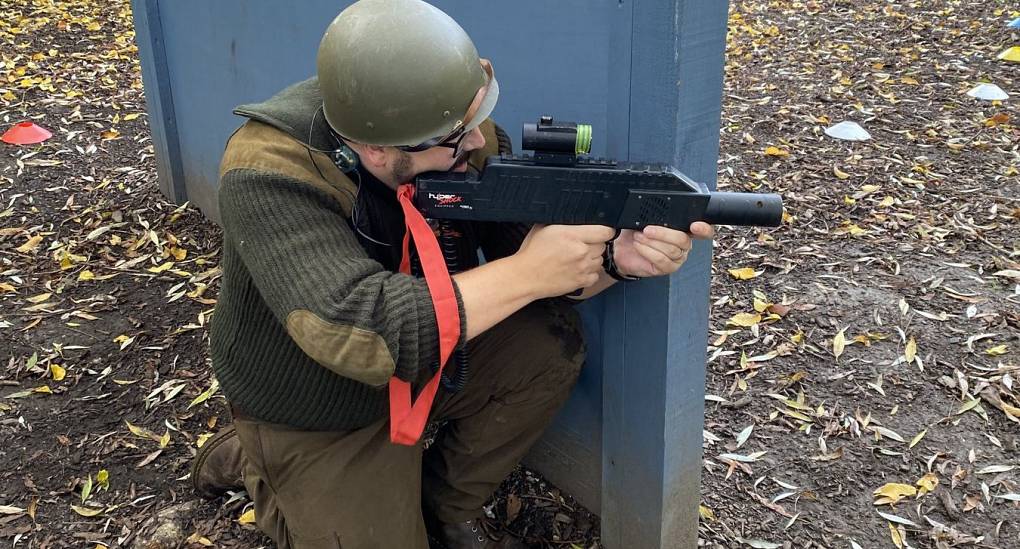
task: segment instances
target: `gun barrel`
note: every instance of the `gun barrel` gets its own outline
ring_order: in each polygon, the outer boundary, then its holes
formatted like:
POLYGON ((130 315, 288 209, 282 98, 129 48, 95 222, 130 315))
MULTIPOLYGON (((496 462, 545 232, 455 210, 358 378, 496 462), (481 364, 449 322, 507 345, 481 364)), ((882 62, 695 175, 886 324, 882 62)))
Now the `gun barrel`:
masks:
POLYGON ((783 206, 781 197, 776 194, 767 194, 724 192, 712 192, 705 213, 705 221, 711 224, 743 226, 779 226, 782 221, 783 206))

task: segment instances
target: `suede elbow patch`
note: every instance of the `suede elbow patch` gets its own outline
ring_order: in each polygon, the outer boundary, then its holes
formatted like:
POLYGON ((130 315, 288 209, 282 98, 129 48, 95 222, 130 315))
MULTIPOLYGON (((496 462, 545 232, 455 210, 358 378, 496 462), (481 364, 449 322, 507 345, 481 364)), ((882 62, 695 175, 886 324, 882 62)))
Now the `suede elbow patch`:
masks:
POLYGON ((395 371, 395 364, 384 340, 379 334, 353 326, 330 322, 307 310, 300 309, 292 312, 287 316, 286 327, 289 335, 307 355, 320 364, 337 374, 373 386, 381 386, 387 383, 395 371))

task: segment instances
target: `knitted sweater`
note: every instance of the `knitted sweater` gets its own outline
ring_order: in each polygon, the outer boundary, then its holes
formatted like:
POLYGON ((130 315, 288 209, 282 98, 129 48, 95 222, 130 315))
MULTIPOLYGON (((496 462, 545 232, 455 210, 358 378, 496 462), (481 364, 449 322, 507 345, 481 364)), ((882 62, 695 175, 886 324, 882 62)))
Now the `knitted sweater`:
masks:
MULTIPOLYGON (((240 107, 234 112, 250 118, 229 140, 221 164, 218 198, 224 233, 222 286, 211 327, 211 352, 214 371, 227 398, 246 415, 265 421, 311 430, 342 430, 359 428, 385 416, 389 395, 384 389, 391 375, 419 385, 429 378, 438 356, 438 333, 432 301, 424 280, 395 272, 393 250, 368 252, 353 225, 352 210, 357 203, 359 215, 369 212, 377 219, 368 220, 391 235, 403 233, 403 221, 394 193, 364 170, 359 173, 361 186, 374 185, 370 194, 337 169, 326 154, 308 149, 335 149, 320 109, 321 99, 316 78, 289 87, 265 103, 240 107)), ((528 229, 522 225, 474 224, 487 260, 515 253, 528 229)), ((488 147, 472 156, 472 166, 481 167, 484 157, 498 151, 495 126, 489 120, 483 125, 488 147)), ((463 302, 454 284, 462 323, 461 334, 466 334, 463 302)))

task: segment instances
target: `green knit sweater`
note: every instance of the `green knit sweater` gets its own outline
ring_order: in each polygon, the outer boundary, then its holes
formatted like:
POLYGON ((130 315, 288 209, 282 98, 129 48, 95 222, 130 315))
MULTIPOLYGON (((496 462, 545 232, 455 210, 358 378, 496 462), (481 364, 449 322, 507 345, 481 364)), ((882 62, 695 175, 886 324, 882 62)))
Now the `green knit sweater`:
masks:
MULTIPOLYGON (((226 397, 246 415, 265 421, 313 430, 345 430, 364 426, 385 416, 388 402, 386 383, 392 375, 418 384, 429 378, 438 354, 438 334, 432 302, 425 281, 388 270, 364 251, 348 222, 357 187, 323 155, 308 150, 302 143, 325 149, 330 141, 321 113, 315 116, 321 100, 315 78, 291 87, 264 104, 241 107, 236 112, 251 119, 231 137, 223 156, 218 199, 224 233, 222 286, 211 327, 212 364, 226 397)), ((501 256, 514 253, 525 231, 519 227, 510 231, 492 253, 501 256)), ((464 335, 466 331, 462 298, 456 291, 464 335)), ((490 145, 480 155, 496 153, 496 139, 490 135, 490 145)))

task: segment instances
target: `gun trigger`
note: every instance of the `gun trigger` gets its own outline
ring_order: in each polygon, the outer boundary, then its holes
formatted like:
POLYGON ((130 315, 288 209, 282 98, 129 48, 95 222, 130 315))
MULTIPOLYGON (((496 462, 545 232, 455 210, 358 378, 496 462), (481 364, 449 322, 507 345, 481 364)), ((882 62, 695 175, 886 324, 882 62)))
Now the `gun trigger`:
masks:
POLYGON ((615 232, 613 237, 609 241, 614 241, 620 236, 622 232, 622 228, 615 228, 615 232))

